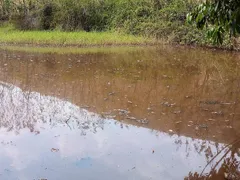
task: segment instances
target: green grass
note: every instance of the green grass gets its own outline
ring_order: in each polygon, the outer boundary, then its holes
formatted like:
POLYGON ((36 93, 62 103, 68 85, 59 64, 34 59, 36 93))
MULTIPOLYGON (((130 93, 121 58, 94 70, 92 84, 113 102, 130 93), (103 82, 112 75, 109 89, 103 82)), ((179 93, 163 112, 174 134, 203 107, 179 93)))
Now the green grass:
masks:
POLYGON ((147 39, 147 38, 130 35, 122 34, 111 32, 86 32, 82 31, 74 32, 52 31, 24 31, 16 30, 11 27, 0 27, 0 43, 5 44, 19 44, 38 45, 67 46, 97 46, 120 45, 140 45, 153 44, 156 42, 152 39, 147 39))

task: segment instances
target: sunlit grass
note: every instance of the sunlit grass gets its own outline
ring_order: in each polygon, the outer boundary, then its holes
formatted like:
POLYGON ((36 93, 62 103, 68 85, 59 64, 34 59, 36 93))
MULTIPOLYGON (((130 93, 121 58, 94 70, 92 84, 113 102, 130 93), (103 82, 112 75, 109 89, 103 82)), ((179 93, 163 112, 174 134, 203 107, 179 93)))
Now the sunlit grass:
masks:
POLYGON ((18 44, 41 45, 65 46, 71 45, 74 46, 97 46, 120 45, 140 45, 153 44, 155 43, 153 39, 143 38, 145 37, 139 37, 131 35, 122 34, 111 32, 86 32, 82 31, 76 32, 49 31, 21 31, 8 27, 0 27, 0 43, 13 44, 18 44))

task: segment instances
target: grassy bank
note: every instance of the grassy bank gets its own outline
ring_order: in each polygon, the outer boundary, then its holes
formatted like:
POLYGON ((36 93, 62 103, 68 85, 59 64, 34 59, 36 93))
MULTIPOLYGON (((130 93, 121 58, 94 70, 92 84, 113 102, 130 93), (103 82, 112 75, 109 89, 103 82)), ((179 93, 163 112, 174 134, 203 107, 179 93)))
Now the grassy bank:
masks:
MULTIPOLYGON (((0 43, 16 43, 21 44, 60 45, 64 46, 71 45, 77 46, 122 45, 139 45, 155 43, 153 39, 163 43, 176 44, 208 46, 212 43, 207 36, 207 32, 206 28, 200 29, 196 28, 196 25, 189 25, 186 21, 186 17, 189 12, 192 12, 201 1, 197 0, 40 0, 4 0, 0 2, 0 25, 5 23, 14 25, 15 30, 4 31, 0 28, 0 43)), ((222 48, 232 48, 230 36, 226 32, 222 48)))
POLYGON ((11 22, 17 29, 27 31, 22 33, 15 31, 0 36, 3 42, 20 42, 24 41, 28 43, 33 43, 62 44, 82 44, 87 45, 110 44, 140 44, 149 43, 149 40, 142 38, 136 38, 135 36, 147 37, 170 43, 185 44, 206 44, 206 39, 203 31, 186 24, 186 14, 192 10, 198 1, 192 0, 100 0, 48 0, 44 1, 34 0, 6 0, 2 5, 2 10, 0 7, 0 19, 5 22, 11 22), (93 33, 76 32, 74 31, 84 31, 93 33), (39 31, 55 31, 53 32, 36 32, 39 31), (64 33, 63 31, 73 32, 71 33, 64 33), (101 33, 96 35, 96 31, 101 33), (119 32, 117 33, 107 33, 109 32, 119 32), (30 30, 35 32, 27 32, 30 30))
POLYGON ((73 32, 51 31, 24 31, 16 30, 10 27, 2 27, 0 30, 0 44, 16 44, 37 45, 42 46, 46 45, 55 46, 93 46, 126 45, 141 45, 152 44, 155 42, 148 38, 141 37, 132 35, 128 35, 120 33, 106 32, 87 32, 83 31, 73 32))

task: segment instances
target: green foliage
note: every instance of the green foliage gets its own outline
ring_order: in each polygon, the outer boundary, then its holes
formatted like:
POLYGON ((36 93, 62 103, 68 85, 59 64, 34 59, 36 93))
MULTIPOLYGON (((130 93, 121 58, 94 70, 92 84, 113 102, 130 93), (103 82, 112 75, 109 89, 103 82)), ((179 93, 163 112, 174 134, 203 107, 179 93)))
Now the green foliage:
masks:
MULTIPOLYGON (((77 31, 81 30, 88 31, 115 31, 135 35, 139 35, 157 38, 174 43, 198 43, 203 41, 204 37, 202 31, 192 26, 186 25, 186 15, 195 5, 194 1, 192 2, 184 0, 40 0, 7 0, 11 1, 13 10, 9 11, 7 15, 8 19, 15 24, 19 29, 28 30, 36 30, 40 29, 47 30, 52 30, 56 29, 66 31, 77 31)), ((0 14, 0 18, 4 16, 0 14)))
POLYGON ((197 6, 193 12, 192 12, 187 15, 187 22, 189 23, 196 22, 197 28, 201 29, 206 28, 207 28, 207 35, 210 40, 215 44, 222 44, 227 33, 231 36, 236 36, 239 32, 240 34, 240 0, 207 0, 207 1, 197 6))
POLYGON ((17 7, 15 6, 13 1, 11 0, 0 0, 0 8, 1 6, 0 11, 0 20, 8 20, 10 18, 11 14, 11 12, 16 10, 15 8, 17 7))
POLYGON ((45 4, 41 12, 41 17, 40 15, 41 19, 40 18, 41 23, 39 24, 41 24, 41 28, 45 30, 53 29, 54 27, 53 21, 54 19, 54 14, 56 10, 56 6, 52 3, 47 3, 49 4, 45 4))

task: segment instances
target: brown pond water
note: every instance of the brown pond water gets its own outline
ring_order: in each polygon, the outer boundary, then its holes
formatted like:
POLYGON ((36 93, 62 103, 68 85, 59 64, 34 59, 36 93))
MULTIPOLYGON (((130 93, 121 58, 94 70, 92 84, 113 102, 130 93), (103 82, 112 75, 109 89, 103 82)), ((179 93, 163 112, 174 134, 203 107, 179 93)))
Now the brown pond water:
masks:
POLYGON ((240 54, 197 49, 162 47, 139 48, 133 51, 109 52, 96 52, 81 54, 35 53, 19 51, 10 51, 3 48, 0 53, 0 179, 7 180, 31 180, 35 179, 60 180, 98 179, 111 180, 133 179, 140 180, 150 179, 155 180, 207 179, 216 180, 224 179, 224 174, 230 179, 239 179, 240 142, 240 92, 240 54))

